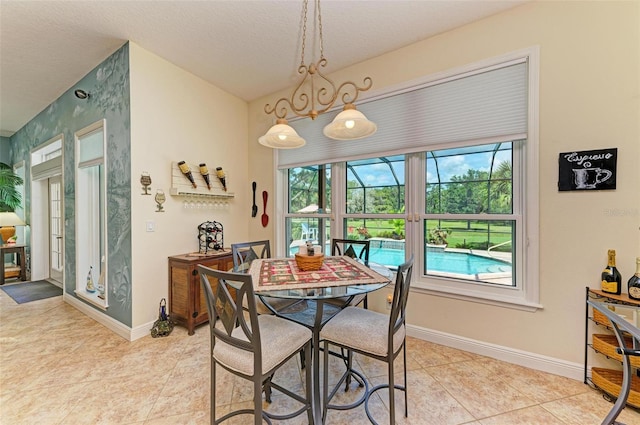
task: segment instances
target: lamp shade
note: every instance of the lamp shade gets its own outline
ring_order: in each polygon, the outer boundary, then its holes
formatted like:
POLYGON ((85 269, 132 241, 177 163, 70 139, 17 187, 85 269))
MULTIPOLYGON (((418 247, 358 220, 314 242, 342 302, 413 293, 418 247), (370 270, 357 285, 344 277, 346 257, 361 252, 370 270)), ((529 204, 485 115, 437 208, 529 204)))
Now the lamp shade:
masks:
POLYGON ((27 224, 14 212, 0 212, 0 227, 9 226, 21 226, 27 224))
POLYGON ((324 127, 323 134, 331 139, 340 140, 353 140, 363 138, 374 134, 377 130, 376 124, 368 120, 364 114, 356 110, 354 104, 346 104, 343 111, 338 114, 331 123, 324 127))
POLYGON ((0 212, 0 236, 2 239, 2 243, 8 243, 12 242, 11 238, 15 235, 15 226, 27 225, 15 212, 0 212))
POLYGON ((276 124, 269 129, 266 134, 262 136, 258 139, 259 143, 269 148, 284 149, 290 149, 302 147, 307 143, 302 137, 300 137, 297 133, 287 122, 285 119, 278 119, 276 124))

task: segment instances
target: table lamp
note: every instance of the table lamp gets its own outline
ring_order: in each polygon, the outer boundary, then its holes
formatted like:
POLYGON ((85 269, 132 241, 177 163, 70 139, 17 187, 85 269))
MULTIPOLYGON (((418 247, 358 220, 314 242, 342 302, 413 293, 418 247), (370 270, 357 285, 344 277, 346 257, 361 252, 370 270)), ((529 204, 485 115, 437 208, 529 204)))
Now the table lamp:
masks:
POLYGON ((26 225, 26 223, 14 212, 0 212, 0 235, 2 238, 3 243, 8 243, 8 240, 15 235, 15 226, 26 225))

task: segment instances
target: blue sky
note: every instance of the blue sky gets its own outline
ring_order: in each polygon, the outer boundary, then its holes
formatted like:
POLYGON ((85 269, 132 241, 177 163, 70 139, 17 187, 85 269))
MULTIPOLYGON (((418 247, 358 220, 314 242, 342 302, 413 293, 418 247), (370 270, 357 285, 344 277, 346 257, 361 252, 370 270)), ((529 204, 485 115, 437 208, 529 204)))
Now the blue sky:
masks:
MULTIPOLYGON (((472 169, 483 171, 488 171, 491 164, 492 152, 479 152, 481 153, 455 155, 438 158, 438 163, 440 175, 442 181, 450 181, 451 177, 455 175, 461 176, 467 173, 467 170, 472 169)), ((396 184, 387 164, 383 163, 377 163, 369 165, 356 167, 358 173, 365 186, 379 186, 392 185, 396 184)), ((392 162, 397 177, 401 184, 404 184, 405 163, 402 161, 392 162)), ((429 159, 427 167, 427 181, 431 183, 437 182, 436 170, 433 159, 429 159)), ((511 150, 501 150, 496 155, 496 165, 503 161, 511 161, 511 150)), ((349 180, 353 178, 351 173, 349 173, 349 180)))

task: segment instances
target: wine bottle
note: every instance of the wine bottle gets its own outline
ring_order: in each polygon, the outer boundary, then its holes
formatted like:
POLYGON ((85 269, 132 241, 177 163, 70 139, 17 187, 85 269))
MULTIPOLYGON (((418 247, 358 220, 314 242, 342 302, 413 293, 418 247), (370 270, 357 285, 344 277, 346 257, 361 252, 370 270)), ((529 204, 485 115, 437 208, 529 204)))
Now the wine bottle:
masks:
POLYGON ((209 173, 208 168, 205 163, 200 163, 199 165, 199 169, 202 176, 209 190, 211 189, 210 177, 209 173))
POLYGON ((197 184, 196 184, 191 171, 189 165, 184 162, 186 161, 181 161, 177 163, 180 170, 183 174, 191 183, 193 187, 193 188, 197 188, 197 184))
POLYGON ((222 167, 216 167, 216 174, 218 178, 222 185, 224 191, 227 191, 226 181, 226 177, 222 167))
POLYGON ((636 271, 634 275, 632 275, 628 282, 628 294, 631 299, 640 300, 640 257, 636 257, 636 271))
POLYGON ((91 293, 95 292, 95 289, 92 276, 92 266, 90 266, 86 281, 86 288, 87 292, 91 292, 91 293))
POLYGON ((620 274, 616 267, 615 258, 615 250, 608 250, 608 260, 607 267, 603 271, 601 277, 602 278, 601 285, 601 290, 606 293, 620 295, 621 291, 621 285, 622 279, 620 274))

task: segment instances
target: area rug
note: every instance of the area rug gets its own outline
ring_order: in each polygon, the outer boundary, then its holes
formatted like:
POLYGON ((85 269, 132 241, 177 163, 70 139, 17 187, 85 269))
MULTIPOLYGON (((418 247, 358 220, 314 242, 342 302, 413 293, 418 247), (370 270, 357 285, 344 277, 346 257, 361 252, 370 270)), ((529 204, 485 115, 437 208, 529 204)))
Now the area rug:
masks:
POLYGON ((2 286, 0 288, 19 304, 20 304, 62 295, 62 289, 44 280, 38 280, 40 281, 27 282, 2 286))

